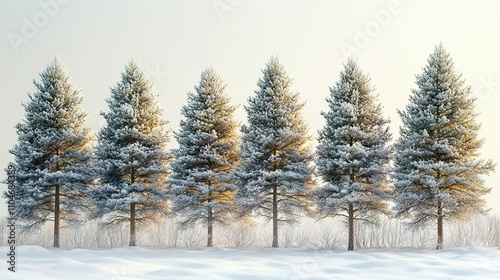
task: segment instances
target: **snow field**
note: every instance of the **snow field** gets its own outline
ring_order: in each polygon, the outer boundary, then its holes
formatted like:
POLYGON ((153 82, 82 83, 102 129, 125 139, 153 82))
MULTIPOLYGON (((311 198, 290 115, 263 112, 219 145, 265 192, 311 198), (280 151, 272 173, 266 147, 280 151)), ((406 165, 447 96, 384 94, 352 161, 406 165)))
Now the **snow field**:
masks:
MULTIPOLYGON (((246 280, 269 279, 500 279, 500 249, 491 247, 471 247, 447 248, 442 250, 422 249, 392 249, 345 251, 323 251, 296 249, 263 249, 255 250, 213 249, 202 248, 190 249, 169 248, 165 249, 134 247, 107 249, 48 249, 37 246, 19 246, 17 250, 16 273, 8 271, 6 267, 0 271, 0 279, 6 280, 11 279, 41 280, 48 279, 95 279, 118 280, 143 279, 238 279, 246 280)), ((1 251, 6 253, 7 247, 2 245, 1 251)))

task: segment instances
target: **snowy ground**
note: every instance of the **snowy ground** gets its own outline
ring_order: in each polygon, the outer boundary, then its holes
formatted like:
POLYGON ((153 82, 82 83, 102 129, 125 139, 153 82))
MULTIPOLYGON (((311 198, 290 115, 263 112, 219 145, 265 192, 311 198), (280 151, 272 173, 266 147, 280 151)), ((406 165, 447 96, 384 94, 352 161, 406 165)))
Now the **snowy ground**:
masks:
MULTIPOLYGON (((249 279, 253 280, 268 279, 500 279, 500 249, 496 248, 468 247, 444 249, 439 251, 427 249, 397 249, 345 251, 322 251, 291 249, 236 250, 226 249, 156 249, 134 248, 100 249, 48 249, 36 246, 22 246, 17 248, 17 261, 15 273, 8 271, 4 261, 3 268, 0 272, 0 279, 98 279, 115 280, 138 279, 249 279)), ((3 246, 0 251, 7 252, 7 247, 3 246)))

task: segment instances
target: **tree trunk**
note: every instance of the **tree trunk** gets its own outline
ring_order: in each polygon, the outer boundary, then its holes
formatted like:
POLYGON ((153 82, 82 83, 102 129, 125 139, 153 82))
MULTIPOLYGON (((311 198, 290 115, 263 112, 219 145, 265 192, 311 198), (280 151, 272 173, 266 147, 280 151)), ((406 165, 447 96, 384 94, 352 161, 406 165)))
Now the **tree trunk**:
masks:
MULTIPOLYGON (((352 202, 350 202, 348 206, 348 250, 354 250, 354 208, 352 202)), ((351 187, 354 182, 354 177, 353 168, 351 167, 349 171, 350 177, 350 183, 351 187)), ((351 141, 350 146, 352 146, 352 138, 351 141)))
POLYGON ((136 206, 134 202, 130 204, 130 239, 129 246, 136 246, 136 206))
POLYGON ((56 184, 55 188, 55 192, 54 211, 54 247, 60 247, 60 196, 60 186, 56 184))
POLYGON ((437 232, 438 236, 437 237, 437 244, 436 249, 438 249, 438 250, 443 248, 443 208, 441 200, 439 203, 438 201, 438 214, 437 212, 438 217, 437 226, 437 232))
POLYGON ((349 202, 348 217, 349 215, 348 220, 348 250, 354 250, 354 213, 353 204, 349 202))
MULTIPOLYGON (((129 246, 136 246, 136 205, 133 201, 130 205, 130 232, 129 236, 130 240, 129 242, 129 246)), ((132 168, 131 172, 131 176, 130 180, 131 184, 135 183, 135 168, 132 168)), ((131 159, 131 162, 134 162, 134 157, 132 155, 131 159)))
MULTIPOLYGON (((55 185, 54 204, 54 245, 52 246, 59 248, 60 246, 60 187, 59 182, 55 185)), ((55 167, 56 171, 59 171, 59 158, 56 162, 56 166, 55 167)), ((57 149, 56 152, 57 157, 59 157, 59 149, 57 149)))
POLYGON ((272 247, 275 248, 279 247, 278 238, 278 211, 277 192, 277 186, 273 186, 273 206, 272 204, 273 212, 272 220, 273 224, 273 234, 272 247))
POLYGON ((213 213, 212 208, 209 208, 208 211, 208 228, 207 243, 207 247, 213 247, 213 213))

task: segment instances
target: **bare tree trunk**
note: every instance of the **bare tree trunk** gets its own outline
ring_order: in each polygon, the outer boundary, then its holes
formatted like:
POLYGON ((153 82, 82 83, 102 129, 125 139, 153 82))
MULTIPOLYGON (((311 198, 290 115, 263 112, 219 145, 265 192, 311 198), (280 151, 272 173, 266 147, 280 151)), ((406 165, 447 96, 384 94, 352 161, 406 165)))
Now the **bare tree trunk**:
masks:
POLYGON ((348 250, 354 250, 354 213, 353 204, 351 203, 349 203, 348 216, 348 231, 349 229, 348 236, 348 250))
MULTIPOLYGON (((55 185, 54 204, 54 245, 52 246, 59 248, 60 246, 60 187, 59 182, 55 185)), ((59 171, 59 161, 57 161, 55 167, 56 171, 59 171)), ((56 154, 59 158, 59 149, 56 150, 56 154)))
POLYGON ((136 205, 134 202, 130 204, 130 239, 129 246, 136 246, 136 205))
POLYGON ((438 250, 443 248, 443 208, 441 200, 439 203, 438 201, 438 211, 437 216, 438 214, 437 229, 437 233, 438 235, 437 240, 437 244, 436 249, 438 249, 438 250))
POLYGON ((55 193, 54 212, 54 247, 60 247, 60 186, 56 184, 55 189, 55 193))
POLYGON ((272 247, 275 248, 279 247, 278 238, 278 211, 277 192, 277 186, 273 186, 273 206, 272 204, 273 210, 273 214, 272 218, 273 224, 273 234, 272 247))
MULTIPOLYGON (((349 203, 348 208, 348 250, 354 250, 354 208, 352 203, 349 203)), ((350 177, 350 184, 352 187, 352 185, 354 181, 354 177, 353 168, 351 167, 349 171, 350 177)), ((352 139, 350 145, 352 146, 352 139)))
MULTIPOLYGON (((129 242, 129 246, 136 246, 136 204, 137 203, 133 202, 130 205, 130 231, 129 235, 130 240, 129 242)), ((135 183, 135 168, 132 168, 131 172, 131 176, 130 180, 131 184, 135 183)), ((132 163, 134 161, 134 157, 132 155, 131 160, 132 163)))
POLYGON ((208 230, 207 243, 207 247, 213 247, 213 213, 212 208, 209 208, 208 211, 208 230))

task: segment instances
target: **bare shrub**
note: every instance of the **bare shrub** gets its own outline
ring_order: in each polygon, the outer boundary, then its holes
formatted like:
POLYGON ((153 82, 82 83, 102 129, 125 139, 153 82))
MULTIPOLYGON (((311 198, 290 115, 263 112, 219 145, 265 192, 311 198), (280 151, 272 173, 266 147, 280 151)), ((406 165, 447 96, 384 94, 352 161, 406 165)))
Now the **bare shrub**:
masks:
POLYGON ((96 234, 101 235, 99 242, 104 247, 112 248, 119 247, 123 247, 128 246, 129 240, 129 230, 127 224, 119 224, 105 225, 99 222, 99 226, 97 230, 96 234))
POLYGON ((303 248, 307 246, 309 238, 309 234, 307 230, 303 229, 305 228, 304 223, 296 225, 286 223, 281 226, 281 229, 279 239, 280 246, 286 248, 303 248))
POLYGON ((329 220, 324 220, 320 223, 318 223, 315 227, 311 227, 310 230, 309 246, 315 249, 322 250, 333 250, 341 248, 346 246, 347 242, 347 231, 346 227, 332 220, 328 219, 329 220))
POLYGON ((94 228, 95 223, 89 222, 86 223, 73 228, 69 228, 65 230, 65 234, 61 235, 61 245, 64 247, 72 247, 76 248, 89 247, 93 247, 92 240, 96 233, 95 226, 94 228))
POLYGON ((206 235, 205 228, 201 226, 197 226, 191 228, 181 229, 180 234, 180 238, 179 242, 180 246, 185 247, 200 247, 205 245, 207 245, 203 243, 206 241, 206 235))
POLYGON ((220 246, 232 248, 249 248, 255 245, 259 242, 259 237, 257 231, 257 226, 247 221, 239 221, 227 226, 223 227, 218 230, 217 239, 217 243, 215 244, 220 244, 220 246))
POLYGON ((487 232, 486 240, 486 244, 484 245, 491 246, 500 246, 500 216, 496 215, 491 215, 487 217, 487 229, 484 231, 487 232))
POLYGON ((167 219, 157 224, 152 224, 148 226, 147 231, 146 237, 148 245, 156 247, 177 247, 179 244, 180 230, 178 225, 175 219, 167 219))
POLYGON ((53 226, 50 222, 38 228, 32 228, 24 227, 22 224, 17 227, 16 244, 21 245, 35 245, 48 247, 53 245, 53 226))
MULTIPOLYGON (((382 218, 378 226, 366 223, 356 222, 355 242, 356 248, 399 248, 403 247, 422 248, 431 248, 435 246, 436 237, 435 228, 408 228, 402 220, 382 218)), ((329 218, 316 222, 310 219, 305 219, 299 224, 294 226, 285 224, 280 225, 280 246, 287 248, 310 248, 322 250, 331 250, 342 249, 346 248, 347 229, 344 223, 329 218)), ((129 236, 128 224, 114 225, 104 225, 101 220, 92 220, 80 225, 65 225, 61 231, 61 243, 62 247, 79 248, 108 248, 128 246, 129 236)), ((476 216, 465 222, 446 223, 445 231, 445 243, 447 247, 470 246, 500 246, 500 218, 497 214, 487 216, 476 216)), ((152 224, 145 227, 138 241, 140 246, 167 247, 200 247, 206 245, 206 227, 201 225, 191 228, 181 230, 175 219, 167 219, 158 224, 152 224)), ((253 224, 247 221, 241 220, 224 227, 215 227, 215 246, 233 248, 270 247, 272 241, 270 237, 271 225, 263 220, 253 224)), ((31 229, 23 227, 23 223, 19 222, 16 225, 16 245, 35 245, 47 247, 52 246, 53 238, 53 228, 51 223, 47 223, 39 228, 31 229)), ((0 244, 6 244, 7 232, 7 219, 0 219, 0 244)))

